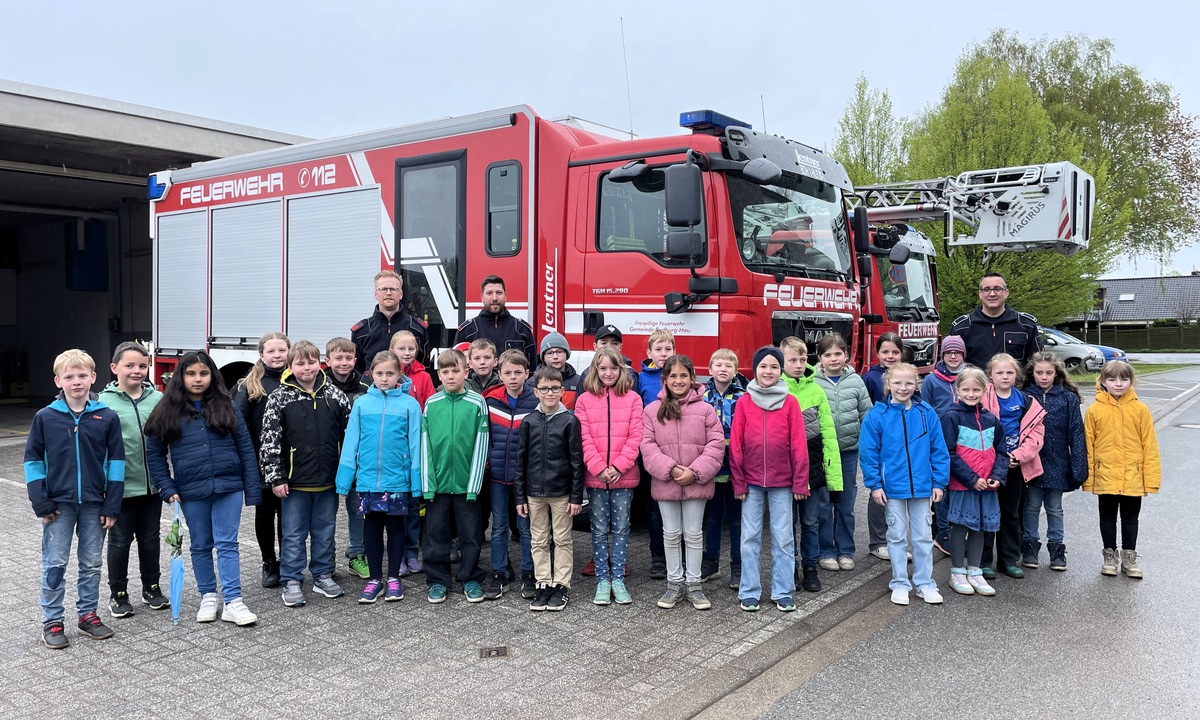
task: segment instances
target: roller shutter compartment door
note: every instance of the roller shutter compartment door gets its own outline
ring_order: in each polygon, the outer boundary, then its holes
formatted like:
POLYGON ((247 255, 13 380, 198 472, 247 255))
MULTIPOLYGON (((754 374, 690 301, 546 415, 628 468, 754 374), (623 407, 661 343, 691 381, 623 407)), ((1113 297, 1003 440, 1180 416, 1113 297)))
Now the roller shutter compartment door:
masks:
POLYGON ((206 314, 205 310, 207 269, 207 212, 200 211, 159 217, 155 245, 155 264, 157 276, 156 319, 155 346, 160 350, 198 350, 206 347, 206 314))
POLYGON ((211 334, 216 344, 238 343, 242 337, 253 345, 263 333, 282 330, 282 211, 281 200, 263 203, 212 210, 212 291, 211 334))

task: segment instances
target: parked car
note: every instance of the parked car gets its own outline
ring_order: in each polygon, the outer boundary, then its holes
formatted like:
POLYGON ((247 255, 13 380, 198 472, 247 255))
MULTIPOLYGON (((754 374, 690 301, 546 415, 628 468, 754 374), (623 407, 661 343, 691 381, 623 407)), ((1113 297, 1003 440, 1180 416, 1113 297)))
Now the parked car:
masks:
POLYGON ((1079 343, 1087 345, 1098 350, 1102 353, 1105 362, 1116 359, 1128 362, 1127 354, 1123 351, 1113 347, 1089 343, 1087 343, 1075 337, 1055 328, 1040 328, 1045 332, 1055 335, 1062 342, 1071 344, 1075 343, 1079 343))
POLYGON ((1105 362, 1104 356, 1101 351, 1072 337, 1051 329, 1039 327, 1040 339, 1046 351, 1056 355, 1060 358, 1068 370, 1073 371, 1082 369, 1088 372, 1098 372, 1105 362))

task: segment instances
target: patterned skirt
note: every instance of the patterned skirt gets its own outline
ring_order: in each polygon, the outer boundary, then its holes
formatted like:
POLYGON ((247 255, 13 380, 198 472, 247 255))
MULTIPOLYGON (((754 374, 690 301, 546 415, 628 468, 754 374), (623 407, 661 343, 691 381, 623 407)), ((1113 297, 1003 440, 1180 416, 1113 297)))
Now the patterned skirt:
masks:
POLYGON ((410 497, 409 493, 397 492, 358 492, 359 501, 358 514, 363 515, 373 512, 404 516, 409 515, 410 497))
POLYGON ((1000 506, 997 491, 988 491, 982 492, 974 491, 950 490, 948 519, 950 523, 966 527, 974 531, 994 532, 999 529, 1000 519, 1000 506))

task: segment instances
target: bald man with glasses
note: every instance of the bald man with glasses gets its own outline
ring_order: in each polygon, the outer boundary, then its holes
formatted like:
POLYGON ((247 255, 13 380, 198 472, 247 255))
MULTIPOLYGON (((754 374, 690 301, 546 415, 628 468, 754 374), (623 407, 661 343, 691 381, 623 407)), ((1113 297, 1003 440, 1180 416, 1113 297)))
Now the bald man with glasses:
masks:
POLYGON ((958 317, 952 324, 948 334, 961 336, 966 346, 966 362, 984 369, 993 356, 1000 353, 1007 353, 1017 359, 1024 368, 1032 354, 1042 349, 1039 339, 1037 319, 1031 315, 1017 311, 1008 305, 1009 292, 1006 280, 1000 273, 986 273, 979 282, 978 291, 980 304, 968 314, 958 317))

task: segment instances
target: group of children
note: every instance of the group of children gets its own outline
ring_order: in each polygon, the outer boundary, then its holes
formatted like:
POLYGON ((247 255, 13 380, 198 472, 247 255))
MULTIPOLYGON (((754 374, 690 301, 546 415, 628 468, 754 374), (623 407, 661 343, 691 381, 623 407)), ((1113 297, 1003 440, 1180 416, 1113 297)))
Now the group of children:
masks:
POLYGON ((113 635, 96 613, 103 531, 109 529, 110 611, 115 618, 133 614, 126 580, 130 543, 137 538, 143 603, 165 609, 158 573, 161 502, 178 502, 190 532, 190 554, 201 603, 195 619, 248 625, 257 619, 242 600, 237 534, 243 505, 253 506, 265 587, 283 586, 282 600, 289 608, 304 605, 304 569, 315 592, 333 599, 345 593, 334 579, 336 511, 343 495, 349 521, 348 567, 365 581, 359 603, 402 600, 403 577, 424 571, 428 603, 442 603, 457 580, 468 602, 499 599, 517 579, 532 611, 564 609, 573 572, 572 522, 588 498, 597 605, 633 602, 626 584, 630 519, 637 487, 648 485, 662 530, 651 523, 652 574, 667 580, 658 607, 712 607, 701 585, 719 575, 722 535, 729 529, 729 578, 742 610, 757 611, 764 595, 759 563, 764 520, 771 529, 769 598, 782 612, 795 609, 794 589, 821 590, 817 570, 853 570, 856 470, 871 494, 871 551, 892 561, 892 601, 907 605, 911 589, 929 604, 943 602, 931 573, 934 546, 951 556, 950 587, 961 594, 993 595, 984 548, 995 540, 1003 572, 1038 566, 1040 509, 1046 507, 1050 568, 1066 570, 1061 494, 1081 486, 1099 495, 1105 574, 1141 577, 1135 549, 1140 498, 1159 488, 1158 452, 1149 411, 1135 398, 1133 370, 1123 361, 1106 364, 1097 383, 1097 402, 1081 420, 1079 393, 1054 355, 1039 353, 1024 369, 1009 355, 996 355, 985 370, 963 365, 962 339, 945 338, 941 360, 921 385, 916 368, 903 362, 899 337, 884 334, 875 350, 880 362, 861 377, 848 366, 849 348, 837 334, 820 338, 812 367, 805 344, 794 336, 754 352, 750 381, 738 375, 738 356, 726 348, 713 353, 705 385, 667 331, 652 332, 640 372, 621 352, 621 331, 606 325, 583 374, 570 367, 567 340, 555 332, 544 338, 536 371, 521 351, 497 352, 488 339, 437 354, 438 390, 417 358, 417 339, 405 330, 369 362, 369 378, 355 372, 355 345, 343 337, 328 342, 324 370, 317 346, 272 332, 259 339, 257 363, 230 395, 212 358, 202 351, 183 354, 161 394, 149 382, 149 355, 135 342, 119 345, 110 367, 117 378, 97 399, 90 394, 96 367, 83 351, 65 351, 54 363, 60 398, 36 415, 26 448, 26 481, 35 512, 43 521, 43 637, 48 648, 66 648, 62 601, 72 532, 79 534, 79 629, 95 639, 113 635), (515 523, 521 553, 518 575, 509 559, 510 525, 515 523), (491 527, 490 564, 479 567, 488 519, 491 527))

